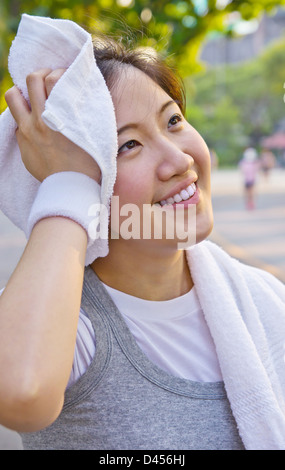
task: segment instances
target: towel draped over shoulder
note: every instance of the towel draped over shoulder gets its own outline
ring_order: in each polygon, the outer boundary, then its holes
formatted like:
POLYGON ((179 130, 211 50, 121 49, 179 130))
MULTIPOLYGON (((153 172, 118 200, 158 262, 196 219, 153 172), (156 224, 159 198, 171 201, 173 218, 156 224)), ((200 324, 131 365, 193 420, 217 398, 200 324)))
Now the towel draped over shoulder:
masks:
POLYGON ((187 253, 191 273, 203 311, 215 344, 228 397, 243 441, 248 450, 285 450, 285 286, 267 272, 242 264, 213 243, 205 241, 189 249, 187 253))

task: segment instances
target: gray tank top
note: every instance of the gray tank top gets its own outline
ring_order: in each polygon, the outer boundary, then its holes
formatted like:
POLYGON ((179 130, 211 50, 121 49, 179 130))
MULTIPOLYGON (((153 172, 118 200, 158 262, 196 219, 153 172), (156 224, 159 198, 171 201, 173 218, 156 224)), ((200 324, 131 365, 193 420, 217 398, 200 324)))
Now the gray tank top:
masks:
POLYGON ((86 373, 71 387, 66 392, 64 407, 58 419, 50 426, 39 432, 22 434, 24 449, 39 450, 141 450, 244 450, 222 382, 210 383, 200 383, 172 376, 153 364, 140 349, 117 308, 92 269, 87 267, 85 273, 82 301, 82 308, 91 321, 96 336, 96 353, 86 373))

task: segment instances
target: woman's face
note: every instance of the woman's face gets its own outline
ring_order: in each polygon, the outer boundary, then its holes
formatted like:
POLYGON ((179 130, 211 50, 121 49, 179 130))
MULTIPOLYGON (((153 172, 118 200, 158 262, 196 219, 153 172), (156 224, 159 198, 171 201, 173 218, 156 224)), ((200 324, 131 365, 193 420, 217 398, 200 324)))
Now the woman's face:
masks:
MULTIPOLYGON (((116 115, 118 134, 118 140, 117 177, 114 189, 114 195, 118 197, 120 210, 125 206, 124 216, 127 216, 127 209, 138 208, 129 220, 129 230, 137 233, 134 223, 139 213, 140 237, 134 237, 136 242, 142 243, 146 242, 142 228, 145 221, 143 217, 145 207, 151 208, 154 215, 158 211, 165 212, 170 211, 174 220, 178 220, 174 214, 183 213, 185 228, 191 216, 191 224, 195 223, 196 229, 196 242, 202 241, 210 232, 213 224, 210 184, 210 158, 208 149, 203 139, 193 127, 185 120, 177 103, 172 100, 169 95, 145 74, 132 66, 125 66, 118 81, 111 91, 116 115)), ((178 240, 176 232, 172 238, 164 229, 161 239, 153 242, 176 247, 178 240)))

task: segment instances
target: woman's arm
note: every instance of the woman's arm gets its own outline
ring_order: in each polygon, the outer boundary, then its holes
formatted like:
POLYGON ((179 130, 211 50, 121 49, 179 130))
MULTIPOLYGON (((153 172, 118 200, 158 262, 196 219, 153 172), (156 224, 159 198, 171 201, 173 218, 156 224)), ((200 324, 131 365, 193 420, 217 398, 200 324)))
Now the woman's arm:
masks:
MULTIPOLYGON (((53 422, 61 411, 65 390, 72 366, 82 289, 87 241, 87 233, 81 226, 72 220, 61 217, 51 217, 40 220, 33 229, 25 250, 0 299, 0 423, 12 429, 20 431, 34 431, 45 427, 53 422)), ((31 105, 31 110, 18 90, 14 87, 6 96, 8 105, 18 125, 17 138, 23 161, 29 171, 41 181, 51 174, 62 171, 79 171, 99 181, 101 172, 93 159, 63 136, 46 127, 40 117, 43 110, 45 100, 62 71, 43 70, 28 77, 27 83, 31 105)))
POLYGON ((0 299, 0 422, 7 427, 20 431, 32 431, 46 426, 54 420, 61 410, 64 393, 69 377, 72 365, 81 297, 87 239, 85 230, 75 222, 61 217, 42 219, 34 228, 25 250, 0 299))

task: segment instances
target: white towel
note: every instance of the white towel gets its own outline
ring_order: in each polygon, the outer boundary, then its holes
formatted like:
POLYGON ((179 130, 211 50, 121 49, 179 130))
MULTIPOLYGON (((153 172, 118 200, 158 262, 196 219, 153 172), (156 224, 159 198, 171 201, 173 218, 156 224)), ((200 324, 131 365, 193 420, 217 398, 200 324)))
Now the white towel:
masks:
MULTIPOLYGON (((101 189, 101 201, 97 201, 109 209, 116 173, 117 137, 115 114, 111 97, 103 77, 97 66, 94 58, 91 35, 72 21, 32 16, 23 14, 17 33, 11 47, 9 57, 9 71, 14 83, 28 100, 26 78, 28 74, 41 68, 67 68, 67 70, 54 87, 47 101, 42 117, 45 123, 52 129, 60 132, 91 155, 98 163, 102 172, 101 189)), ((24 231, 28 238, 29 234, 27 226, 28 218, 40 184, 24 167, 15 136, 16 123, 7 108, 0 117, 0 208, 14 224, 24 231)), ((100 222, 100 231, 101 239, 89 242, 86 259, 86 265, 99 256, 106 256, 108 252, 108 218, 103 210, 100 222)))
POLYGON ((215 344, 228 397, 243 441, 248 450, 285 450, 285 286, 269 274, 258 269, 246 266, 232 258, 217 246, 209 242, 204 242, 189 249, 187 253, 192 276, 203 311, 215 344))

